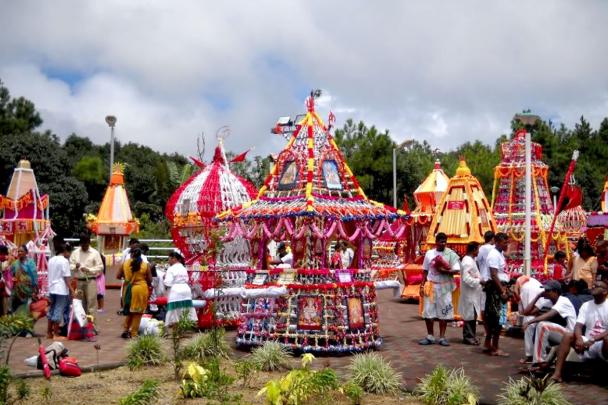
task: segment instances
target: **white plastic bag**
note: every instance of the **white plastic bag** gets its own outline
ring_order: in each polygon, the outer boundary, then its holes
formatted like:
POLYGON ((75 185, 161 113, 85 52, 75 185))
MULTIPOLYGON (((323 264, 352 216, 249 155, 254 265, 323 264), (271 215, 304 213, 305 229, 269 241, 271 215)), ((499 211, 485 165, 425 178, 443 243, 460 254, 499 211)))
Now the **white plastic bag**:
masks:
POLYGON ((81 328, 87 325, 88 321, 86 313, 83 307, 82 300, 74 298, 72 301, 72 303, 73 319, 76 320, 81 328))

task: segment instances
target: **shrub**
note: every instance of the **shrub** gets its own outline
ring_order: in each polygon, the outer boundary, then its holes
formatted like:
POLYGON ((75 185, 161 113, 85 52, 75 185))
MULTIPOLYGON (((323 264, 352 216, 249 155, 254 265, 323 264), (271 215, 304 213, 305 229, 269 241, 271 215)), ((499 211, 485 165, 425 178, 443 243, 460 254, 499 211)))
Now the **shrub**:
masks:
POLYGON ((293 370, 278 380, 271 380, 258 392, 258 396, 265 396, 266 403, 273 404, 301 404, 310 399, 317 396, 323 395, 338 388, 338 378, 334 370, 327 368, 317 371, 313 371, 308 367, 314 358, 313 354, 304 354, 302 360, 302 364, 301 368, 293 370))
POLYGON ((235 371, 239 380, 242 382, 242 387, 248 387, 250 384, 252 379, 255 374, 259 369, 255 362, 249 357, 236 361, 234 364, 235 371))
POLYGON ((145 380, 143 384, 139 389, 127 396, 119 400, 119 405, 148 405, 158 398, 159 394, 159 382, 155 380, 145 380))
POLYGON ((144 336, 140 336, 128 346, 127 365, 131 370, 140 368, 144 366, 157 366, 163 364, 166 360, 165 355, 162 349, 162 343, 159 337, 151 335, 144 336))
POLYGON ((206 398, 216 400, 222 403, 236 403, 242 398, 240 394, 231 395, 228 391, 229 386, 234 382, 234 378, 223 373, 220 367, 218 358, 210 358, 204 367, 193 362, 188 365, 186 369, 186 373, 180 387, 183 398, 206 398))
POLYGON ((23 400, 29 398, 31 391, 30 387, 25 380, 21 379, 20 378, 17 382, 16 391, 18 400, 23 400))
POLYGON ((395 371, 390 364, 390 362, 386 362, 381 356, 375 353, 368 353, 364 354, 358 354, 354 356, 349 366, 351 373, 351 378, 352 382, 360 386, 364 391, 377 394, 396 394, 400 389, 402 377, 401 374, 395 371))
POLYGON ((261 371, 274 371, 283 368, 287 368, 289 356, 290 352, 277 342, 266 342, 263 346, 255 349, 252 353, 252 360, 261 371))
POLYGON ((199 334, 186 346, 184 348, 181 356, 182 360, 189 360, 194 361, 200 364, 204 363, 205 359, 209 357, 218 357, 227 358, 230 351, 230 347, 226 342, 224 338, 225 333, 224 329, 220 328, 218 329, 214 329, 206 333, 199 334))
POLYGON ((11 378, 10 370, 8 366, 2 366, 0 369, 0 404, 4 404, 8 403, 8 390, 11 378))
POLYGON ((549 375, 543 378, 531 378, 525 377, 518 380, 510 379, 508 380, 498 396, 498 405, 566 405, 570 403, 564 396, 559 385, 549 380, 549 375))
POLYGON ((357 384, 351 381, 349 381, 340 388, 340 391, 350 400, 352 405, 359 405, 362 403, 362 399, 364 394, 364 390, 357 384))
POLYGON ((433 405, 447 405, 476 404, 479 398, 478 390, 464 373, 462 368, 449 370, 442 366, 437 366, 431 373, 422 378, 416 389, 416 391, 423 403, 433 405))
POLYGON ((197 325, 190 319, 188 312, 183 312, 180 317, 178 322, 173 325, 171 329, 171 335, 173 355, 174 375, 176 381, 178 381, 182 370, 182 355, 181 342, 188 332, 197 325))

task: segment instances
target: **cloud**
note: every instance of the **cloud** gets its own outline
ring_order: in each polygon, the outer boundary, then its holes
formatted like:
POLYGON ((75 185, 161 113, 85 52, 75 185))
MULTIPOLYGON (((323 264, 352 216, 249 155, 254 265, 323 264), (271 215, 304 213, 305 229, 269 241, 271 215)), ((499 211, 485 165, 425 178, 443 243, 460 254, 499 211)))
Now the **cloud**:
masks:
POLYGON ((380 5, 363 1, 220 2, 178 1, 132 1, 76 2, 61 0, 50 2, 0 2, 0 24, 7 35, 0 36, 0 77, 15 96, 23 95, 33 100, 42 113, 45 126, 64 138, 73 131, 101 143, 108 140, 108 129, 103 119, 109 112, 118 116, 117 135, 122 142, 135 141, 166 152, 193 153, 197 135, 204 131, 210 138, 222 124, 232 127, 226 146, 237 151, 256 145, 255 154, 275 153, 285 145, 284 139, 269 132, 277 117, 304 112, 303 100, 312 88, 325 90, 318 106, 325 118, 330 108, 337 116, 338 126, 351 117, 390 131, 396 141, 415 138, 446 150, 466 141, 480 139, 489 144, 507 130, 513 114, 526 108, 571 126, 584 114, 596 128, 608 109, 608 45, 608 28, 602 19, 608 11, 608 3, 600 0, 581 4, 565 1, 461 2, 455 3, 386 1, 380 5))

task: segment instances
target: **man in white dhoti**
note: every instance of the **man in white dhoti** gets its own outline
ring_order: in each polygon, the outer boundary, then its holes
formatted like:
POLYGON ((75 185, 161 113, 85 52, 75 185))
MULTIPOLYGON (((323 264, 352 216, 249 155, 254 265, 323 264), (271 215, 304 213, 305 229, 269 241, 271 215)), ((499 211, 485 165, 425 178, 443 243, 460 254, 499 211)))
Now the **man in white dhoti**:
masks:
POLYGON ((479 345, 480 343, 476 336, 476 330, 477 318, 480 314, 482 289, 482 284, 480 272, 477 266, 475 259, 479 251, 479 242, 470 242, 467 246, 466 254, 461 261, 461 272, 460 297, 458 309, 461 316, 464 322, 463 329, 463 343, 470 345, 479 345))

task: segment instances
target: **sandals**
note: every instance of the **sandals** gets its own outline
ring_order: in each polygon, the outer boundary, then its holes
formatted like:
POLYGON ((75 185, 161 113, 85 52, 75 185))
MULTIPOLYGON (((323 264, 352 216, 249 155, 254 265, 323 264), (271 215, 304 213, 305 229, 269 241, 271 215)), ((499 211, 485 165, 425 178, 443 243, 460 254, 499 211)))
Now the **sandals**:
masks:
POLYGON ((496 351, 489 352, 491 356, 503 357, 507 357, 511 356, 509 354, 505 352, 500 350, 496 350, 496 351))
POLYGON ((126 339, 130 339, 131 337, 131 335, 129 331, 126 331, 121 334, 121 338, 126 339))

